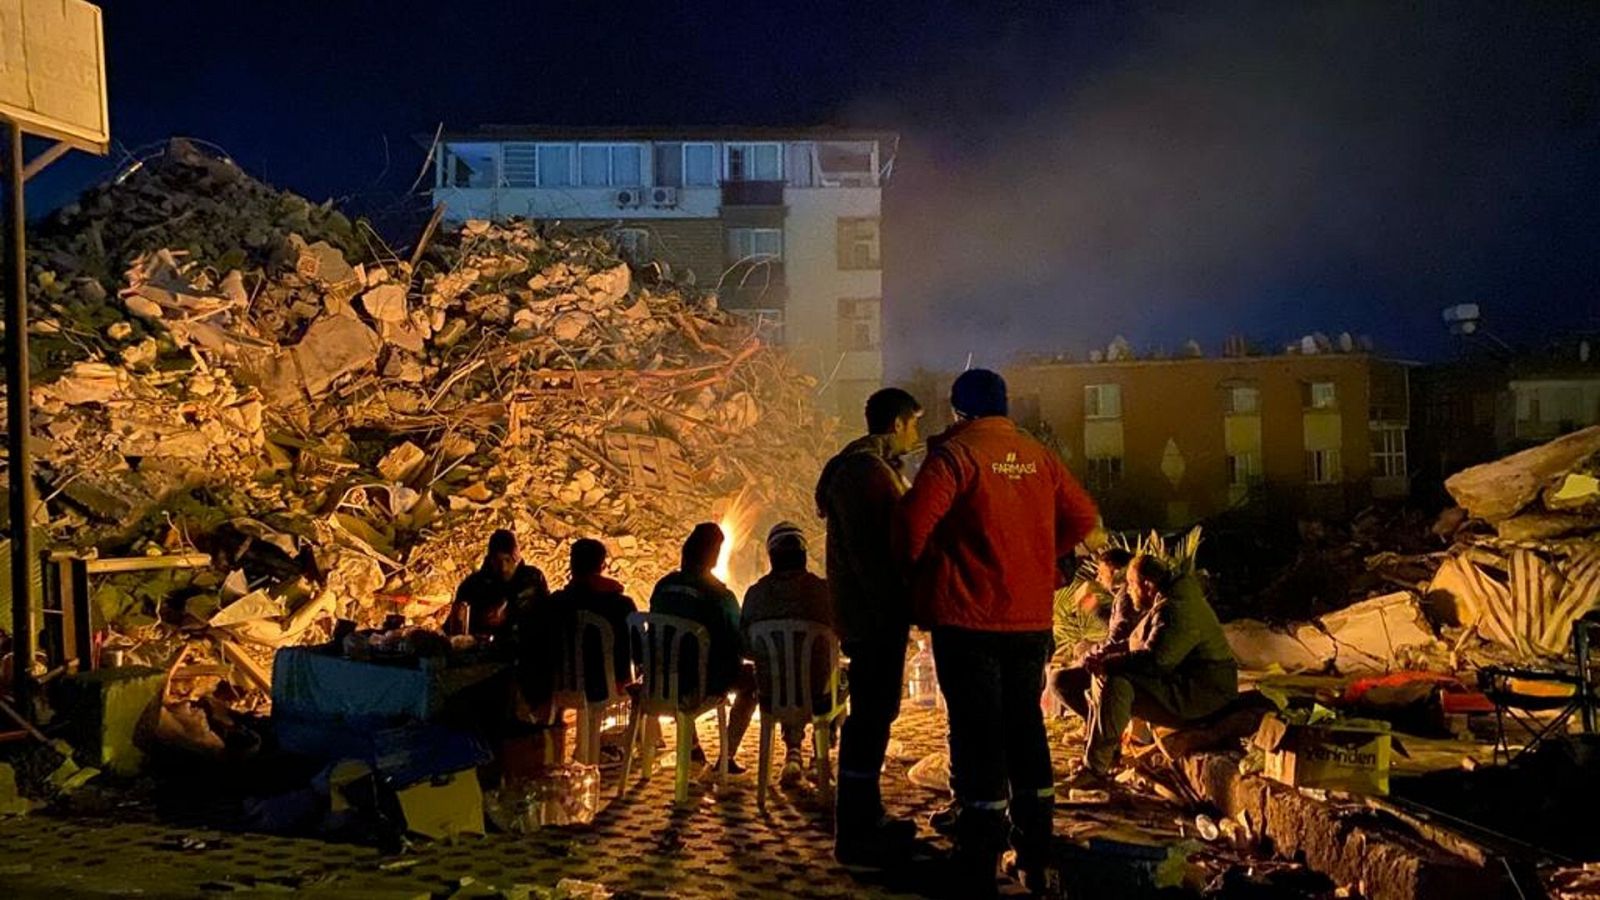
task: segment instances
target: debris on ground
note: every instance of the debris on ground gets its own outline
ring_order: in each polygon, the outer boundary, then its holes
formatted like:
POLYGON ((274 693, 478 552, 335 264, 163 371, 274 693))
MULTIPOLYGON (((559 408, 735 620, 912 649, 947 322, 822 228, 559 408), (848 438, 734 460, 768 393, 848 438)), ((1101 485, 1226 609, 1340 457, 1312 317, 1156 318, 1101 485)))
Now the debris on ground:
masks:
POLYGON ((167 672, 165 730, 196 750, 221 747, 217 711, 263 712, 276 648, 328 641, 336 618, 374 629, 392 615, 425 627, 440 623, 457 583, 478 565, 490 530, 512 528, 524 556, 560 585, 571 538, 594 535, 609 544, 612 572, 640 593, 675 564, 680 542, 694 522, 720 519, 736 503, 756 518, 813 521, 806 489, 833 444, 831 426, 813 407, 814 384, 740 318, 717 309, 715 298, 652 275, 637 278, 606 241, 527 224, 472 221, 400 256, 334 210, 260 184, 228 161, 177 140, 164 153, 85 195, 39 228, 30 259, 36 373, 32 398, 41 525, 53 545, 100 557, 210 554, 212 566, 95 577, 93 617, 123 661, 167 672))

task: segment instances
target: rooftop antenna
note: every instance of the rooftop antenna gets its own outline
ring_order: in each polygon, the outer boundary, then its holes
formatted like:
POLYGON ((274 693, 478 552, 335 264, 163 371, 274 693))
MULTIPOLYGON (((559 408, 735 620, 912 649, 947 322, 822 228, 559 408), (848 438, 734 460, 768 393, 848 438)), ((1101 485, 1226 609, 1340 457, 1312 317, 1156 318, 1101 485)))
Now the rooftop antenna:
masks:
POLYGON ((969 351, 963 371, 967 371, 972 369, 973 359, 973 353, 969 351))

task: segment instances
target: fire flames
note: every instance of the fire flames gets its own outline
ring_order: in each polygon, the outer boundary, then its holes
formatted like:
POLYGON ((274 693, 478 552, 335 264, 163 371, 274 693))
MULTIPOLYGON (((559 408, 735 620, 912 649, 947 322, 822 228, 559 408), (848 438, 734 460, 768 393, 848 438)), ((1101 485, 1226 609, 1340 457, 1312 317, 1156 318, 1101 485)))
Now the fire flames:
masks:
POLYGON ((743 583, 736 583, 735 576, 742 573, 736 572, 734 564, 738 552, 750 537, 760 510, 748 490, 742 490, 727 505, 718 522, 724 538, 713 573, 719 580, 733 589, 736 595, 742 596, 743 583))

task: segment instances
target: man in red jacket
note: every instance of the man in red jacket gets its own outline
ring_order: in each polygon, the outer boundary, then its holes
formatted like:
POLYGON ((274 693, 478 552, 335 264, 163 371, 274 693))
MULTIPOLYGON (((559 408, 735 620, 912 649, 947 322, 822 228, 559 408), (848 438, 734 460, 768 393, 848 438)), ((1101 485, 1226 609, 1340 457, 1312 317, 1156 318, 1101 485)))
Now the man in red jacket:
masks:
POLYGON ((936 673, 948 707, 952 780, 960 810, 955 829, 957 875, 964 896, 994 896, 997 860, 1010 839, 1029 889, 1042 888, 1047 864, 1054 799, 1051 763, 1040 701, 1052 638, 1053 595, 1058 581, 1058 560, 1071 554, 1097 523, 1097 508, 1057 457, 1010 422, 1004 379, 992 371, 977 369, 965 372, 953 383, 951 400, 958 422, 930 444, 929 454, 903 504, 897 530, 896 549, 911 569, 917 621, 931 630, 936 673))

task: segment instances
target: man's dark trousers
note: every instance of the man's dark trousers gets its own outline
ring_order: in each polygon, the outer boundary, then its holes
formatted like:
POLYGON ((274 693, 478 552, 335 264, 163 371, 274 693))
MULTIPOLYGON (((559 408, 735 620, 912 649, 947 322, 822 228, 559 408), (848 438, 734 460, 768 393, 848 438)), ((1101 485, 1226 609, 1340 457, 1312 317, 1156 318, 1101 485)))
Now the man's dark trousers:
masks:
POLYGON ((839 756, 838 817, 840 828, 874 828, 884 814, 879 783, 888 745, 891 727, 900 711, 908 633, 901 631, 890 636, 843 642, 842 651, 849 660, 850 711, 842 726, 839 756))
POLYGON ((958 844, 964 840, 982 852, 999 852, 1007 843, 1007 813, 1010 809, 1011 840, 1025 866, 1042 864, 1048 845, 1054 791, 1050 755, 1040 701, 1044 683, 1044 667, 1054 643, 1050 632, 986 632, 944 627, 933 630, 933 649, 936 671, 948 710, 952 779, 962 813, 956 828, 958 844))

